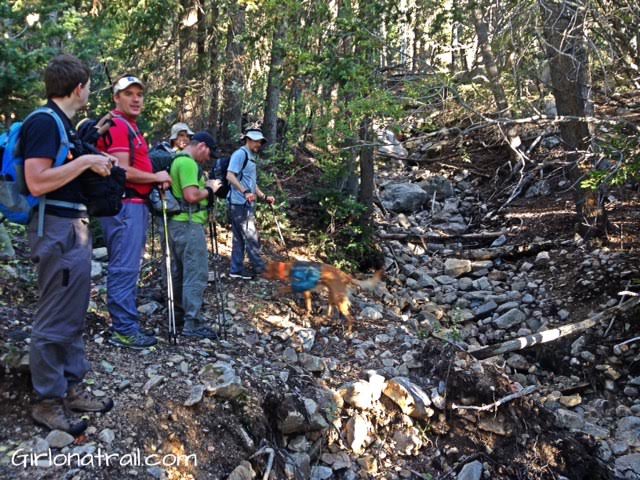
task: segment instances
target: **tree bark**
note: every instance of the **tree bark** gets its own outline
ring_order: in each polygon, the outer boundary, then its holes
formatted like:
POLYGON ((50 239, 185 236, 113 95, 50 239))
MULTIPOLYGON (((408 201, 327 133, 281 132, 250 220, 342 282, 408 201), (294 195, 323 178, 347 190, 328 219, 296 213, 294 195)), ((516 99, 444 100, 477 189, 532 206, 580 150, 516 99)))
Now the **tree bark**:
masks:
POLYGON ((373 135, 371 118, 365 118, 362 122, 360 128, 360 141, 364 146, 360 148, 360 179, 359 202, 365 206, 365 210, 361 217, 361 224, 365 231, 371 231, 373 226, 372 221, 373 205, 375 184, 374 181, 374 159, 372 143, 372 139, 373 135))
MULTIPOLYGON (((589 61, 584 31, 585 11, 584 0, 555 2, 550 0, 540 0, 543 23, 543 33, 546 44, 546 53, 549 61, 552 87, 558 114, 582 117, 592 115, 593 107, 590 98, 591 81, 589 61)), ((574 186, 577 220, 577 230, 586 239, 596 236, 602 237, 606 236, 607 219, 604 207, 604 193, 599 191, 585 191, 580 184, 584 177, 580 164, 590 148, 592 136, 591 129, 588 123, 583 121, 572 121, 560 123, 560 132, 569 152, 568 157, 571 162, 568 175, 574 186)))
POLYGON ((219 84, 220 78, 219 55, 219 50, 220 40, 218 34, 218 30, 214 27, 219 16, 218 4, 217 0, 212 0, 210 3, 211 27, 211 38, 209 44, 209 78, 210 102, 208 116, 208 124, 209 130, 213 137, 219 140, 218 136, 219 132, 218 124, 219 120, 219 84))
POLYGON ((282 65, 284 61, 285 54, 282 44, 282 40, 286 32, 287 23, 284 19, 280 19, 273 35, 270 65, 263 123, 263 133, 270 145, 275 145, 278 141, 277 137, 278 115, 282 85, 281 86, 282 70, 282 65))
POLYGON ((229 147, 237 143, 242 126, 242 116, 243 92, 245 87, 244 56, 244 47, 239 37, 245 28, 245 9, 236 2, 230 8, 231 19, 227 32, 226 61, 224 76, 223 105, 221 125, 221 142, 229 147))

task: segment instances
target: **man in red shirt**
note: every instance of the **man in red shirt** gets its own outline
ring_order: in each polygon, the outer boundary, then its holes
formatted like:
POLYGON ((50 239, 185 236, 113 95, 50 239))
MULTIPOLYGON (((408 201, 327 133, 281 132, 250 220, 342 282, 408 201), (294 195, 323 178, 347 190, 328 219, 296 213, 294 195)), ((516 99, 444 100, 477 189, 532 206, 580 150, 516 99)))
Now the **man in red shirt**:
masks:
POLYGON ((165 189, 171 185, 171 179, 167 171, 153 172, 148 146, 135 121, 142 112, 144 101, 144 83, 133 75, 124 75, 115 82, 113 89, 115 108, 112 112, 114 126, 110 128, 108 137, 99 139, 98 148, 118 158, 120 167, 126 169, 127 181, 127 193, 121 213, 112 217, 104 217, 100 218, 106 241, 109 257, 107 284, 107 302, 112 322, 112 335, 109 343, 136 349, 142 349, 154 345, 158 342, 151 332, 141 330, 136 304, 137 288, 143 251, 145 246, 149 212, 147 206, 147 199, 154 184, 161 184, 165 189))

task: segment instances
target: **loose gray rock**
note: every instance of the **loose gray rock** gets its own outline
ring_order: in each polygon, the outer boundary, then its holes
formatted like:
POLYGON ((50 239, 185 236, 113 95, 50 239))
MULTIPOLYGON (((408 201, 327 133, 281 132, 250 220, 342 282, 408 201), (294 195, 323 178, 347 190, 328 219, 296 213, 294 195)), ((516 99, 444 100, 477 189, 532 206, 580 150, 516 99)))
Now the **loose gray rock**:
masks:
POLYGON ((414 427, 411 427, 406 429, 396 431, 392 438, 395 444, 395 451, 402 456, 409 456, 417 454, 422 447, 423 443, 420 436, 418 429, 414 427))
POLYGON ((62 448, 73 443, 74 437, 68 433, 60 430, 52 430, 45 439, 48 444, 51 448, 62 448))
POLYGON ((98 439, 99 437, 100 441, 108 445, 109 445, 113 442, 115 438, 115 434, 113 430, 107 428, 102 430, 99 434, 98 439))
POLYGON ((479 461, 475 460, 475 461, 465 464, 458 474, 455 480, 480 480, 483 470, 483 464, 479 461))
POLYGON ((101 247, 93 249, 92 254, 92 258, 95 260, 99 261, 103 261, 107 260, 108 256, 108 254, 107 247, 101 247))
POLYGON ((301 365, 307 370, 311 372, 322 372, 326 367, 324 360, 322 358, 312 355, 304 353, 301 353, 298 358, 301 365))
POLYGON ((457 278, 467 273, 471 272, 472 268, 471 261, 463 259, 446 259, 444 266, 444 273, 445 275, 457 278))
POLYGON ((205 390, 205 386, 200 384, 196 385, 193 385, 188 399, 184 402, 184 406, 192 406, 202 401, 205 390))
POLYGON ((373 307, 369 306, 367 306, 361 311, 361 315, 364 319, 376 321, 377 320, 381 320, 383 317, 382 313, 377 309, 373 307))
POLYGON ((516 308, 515 307, 492 321, 497 327, 503 329, 507 329, 519 324, 525 320, 526 316, 523 312, 516 308))
POLYGON ((406 377, 395 377, 388 381, 383 393, 397 404, 403 413, 415 418, 427 418, 432 416, 435 412, 430 408, 431 401, 428 395, 418 386, 413 383, 406 377))
POLYGON ((422 189, 427 193, 428 199, 432 199, 435 192, 437 200, 441 201, 454 195, 454 189, 452 183, 443 176, 437 175, 427 179, 419 184, 422 189))
POLYGON ((578 430, 584 426, 584 419, 582 416, 575 412, 563 409, 558 409, 555 413, 556 421, 556 425, 557 425, 563 428, 578 430))
POLYGON ((147 468, 147 473, 152 477, 159 480, 165 480, 168 478, 167 474, 165 470, 159 467, 155 466, 147 468))
POLYGON ((640 453, 634 453, 617 458, 615 462, 615 478, 622 479, 631 479, 636 480, 640 479, 640 453))
POLYGON ((165 377, 161 375, 153 375, 145 384, 143 388, 144 395, 148 395, 149 391, 154 387, 158 385, 164 381, 165 377))
POLYGON ((640 446, 640 418, 633 416, 628 416, 618 420, 615 435, 616 440, 621 441, 632 447, 636 447, 640 446))
POLYGON ((237 397, 246 391, 242 385, 240 379, 236 374, 234 369, 229 364, 219 361, 213 364, 208 364, 203 367, 199 373, 199 378, 203 383, 206 391, 218 397, 228 399, 232 399, 237 397))
POLYGON ((333 471, 331 468, 323 466, 314 466, 311 470, 311 475, 310 480, 325 480, 329 479, 333 475, 333 471))
POLYGON ((101 277, 103 273, 103 268, 101 262, 91 261, 91 278, 94 279, 101 277))

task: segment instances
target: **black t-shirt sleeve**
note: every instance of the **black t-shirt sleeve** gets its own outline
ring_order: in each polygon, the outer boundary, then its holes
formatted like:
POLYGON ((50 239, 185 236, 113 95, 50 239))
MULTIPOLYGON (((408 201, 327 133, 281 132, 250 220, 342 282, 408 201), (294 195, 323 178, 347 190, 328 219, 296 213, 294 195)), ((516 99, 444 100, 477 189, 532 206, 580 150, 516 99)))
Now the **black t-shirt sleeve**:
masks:
POLYGON ((23 127, 21 138, 23 142, 23 148, 22 153, 25 160, 31 158, 48 158, 55 160, 60 144, 60 139, 59 130, 55 120, 49 115, 45 113, 40 113, 35 115, 27 121, 23 127))

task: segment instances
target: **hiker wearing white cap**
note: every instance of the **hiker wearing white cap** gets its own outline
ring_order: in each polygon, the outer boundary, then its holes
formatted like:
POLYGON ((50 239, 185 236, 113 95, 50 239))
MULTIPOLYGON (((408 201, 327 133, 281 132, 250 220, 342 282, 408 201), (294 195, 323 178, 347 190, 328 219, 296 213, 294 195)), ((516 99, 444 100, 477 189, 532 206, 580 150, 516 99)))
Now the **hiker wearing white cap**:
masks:
POLYGON ((180 151, 184 149, 189 143, 194 133, 187 124, 182 122, 178 122, 171 127, 170 144, 174 151, 180 151))
POLYGON ((259 129, 249 129, 243 136, 245 144, 231 155, 227 172, 227 179, 231 187, 228 197, 230 218, 232 227, 233 239, 230 273, 230 278, 250 279, 264 271, 265 265, 260 255, 260 243, 255 218, 255 204, 257 200, 263 200, 270 204, 275 203, 275 198, 267 195, 258 188, 256 163, 258 153, 266 140, 262 133, 259 129), (243 264, 246 250, 253 268, 253 272, 245 270, 243 264))
POLYGON ((136 122, 143 109, 145 84, 137 77, 129 74, 118 78, 113 87, 113 97, 116 107, 112 112, 114 124, 109 130, 110 142, 102 136, 98 143, 98 148, 118 158, 120 166, 127 171, 126 195, 121 212, 113 217, 101 217, 101 223, 109 255, 107 283, 107 304, 112 322, 112 335, 109 341, 113 344, 138 349, 146 348, 158 342, 151 331, 143 331, 140 325, 136 302, 137 290, 141 261, 146 241, 147 226, 149 222, 148 197, 154 184, 159 184, 166 189, 172 184, 168 171, 153 172, 147 143, 140 131, 136 122))

